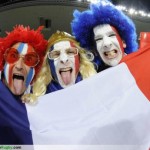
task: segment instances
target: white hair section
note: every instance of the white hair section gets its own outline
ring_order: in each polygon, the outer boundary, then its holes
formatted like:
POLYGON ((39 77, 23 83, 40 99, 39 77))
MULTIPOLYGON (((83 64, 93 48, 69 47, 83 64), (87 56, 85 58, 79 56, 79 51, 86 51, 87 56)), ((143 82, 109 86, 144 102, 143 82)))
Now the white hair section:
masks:
POLYGON ((1 70, 0 72, 0 81, 1 79, 1 70))

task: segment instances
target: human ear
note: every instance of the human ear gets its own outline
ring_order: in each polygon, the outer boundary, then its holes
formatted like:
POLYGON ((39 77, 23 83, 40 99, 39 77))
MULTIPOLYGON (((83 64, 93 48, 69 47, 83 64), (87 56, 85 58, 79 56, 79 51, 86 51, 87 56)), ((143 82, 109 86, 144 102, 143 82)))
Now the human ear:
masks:
POLYGON ((123 44, 123 48, 126 48, 126 44, 123 40, 122 42, 123 44))

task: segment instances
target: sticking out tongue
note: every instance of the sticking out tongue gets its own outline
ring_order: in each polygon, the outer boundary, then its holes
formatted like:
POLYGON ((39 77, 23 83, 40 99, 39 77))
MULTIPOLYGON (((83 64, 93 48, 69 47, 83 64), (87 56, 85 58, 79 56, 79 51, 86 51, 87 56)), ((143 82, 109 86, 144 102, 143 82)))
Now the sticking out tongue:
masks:
POLYGON ((18 95, 22 94, 23 84, 23 80, 18 79, 14 79, 14 86, 16 94, 18 95))
POLYGON ((69 71, 61 72, 61 77, 65 85, 66 85, 70 84, 71 80, 71 74, 70 69, 69 71))

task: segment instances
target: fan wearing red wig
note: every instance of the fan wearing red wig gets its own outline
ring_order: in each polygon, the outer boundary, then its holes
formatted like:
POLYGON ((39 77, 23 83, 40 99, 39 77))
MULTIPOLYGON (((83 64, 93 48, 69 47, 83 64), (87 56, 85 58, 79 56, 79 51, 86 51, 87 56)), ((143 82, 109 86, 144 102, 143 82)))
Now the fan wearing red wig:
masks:
POLYGON ((47 44, 47 40, 45 40, 41 31, 43 27, 41 26, 36 30, 30 29, 30 27, 24 27, 23 25, 19 25, 14 27, 14 30, 8 33, 7 33, 6 37, 0 39, 0 68, 1 76, 0 87, 7 90, 4 90, 3 94, 7 93, 8 96, 8 94, 12 94, 20 98, 21 97, 27 92, 25 91, 30 91, 30 88, 29 88, 31 84, 34 80, 42 65, 46 50, 47 44))

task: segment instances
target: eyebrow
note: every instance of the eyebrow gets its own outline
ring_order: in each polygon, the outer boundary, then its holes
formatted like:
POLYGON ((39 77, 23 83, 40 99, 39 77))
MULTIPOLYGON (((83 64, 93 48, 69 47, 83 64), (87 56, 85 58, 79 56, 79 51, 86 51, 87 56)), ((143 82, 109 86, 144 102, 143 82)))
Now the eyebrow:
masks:
POLYGON ((116 32, 112 30, 113 31, 110 31, 106 34, 114 34, 115 33, 116 35, 116 32))
MULTIPOLYGON (((118 34, 114 31, 108 31, 106 34, 108 35, 113 34, 118 34)), ((98 39, 103 37, 102 36, 101 34, 96 36, 95 35, 94 39, 98 39)))
POLYGON ((93 38, 96 40, 100 38, 102 38, 102 36, 101 35, 98 35, 93 38))

